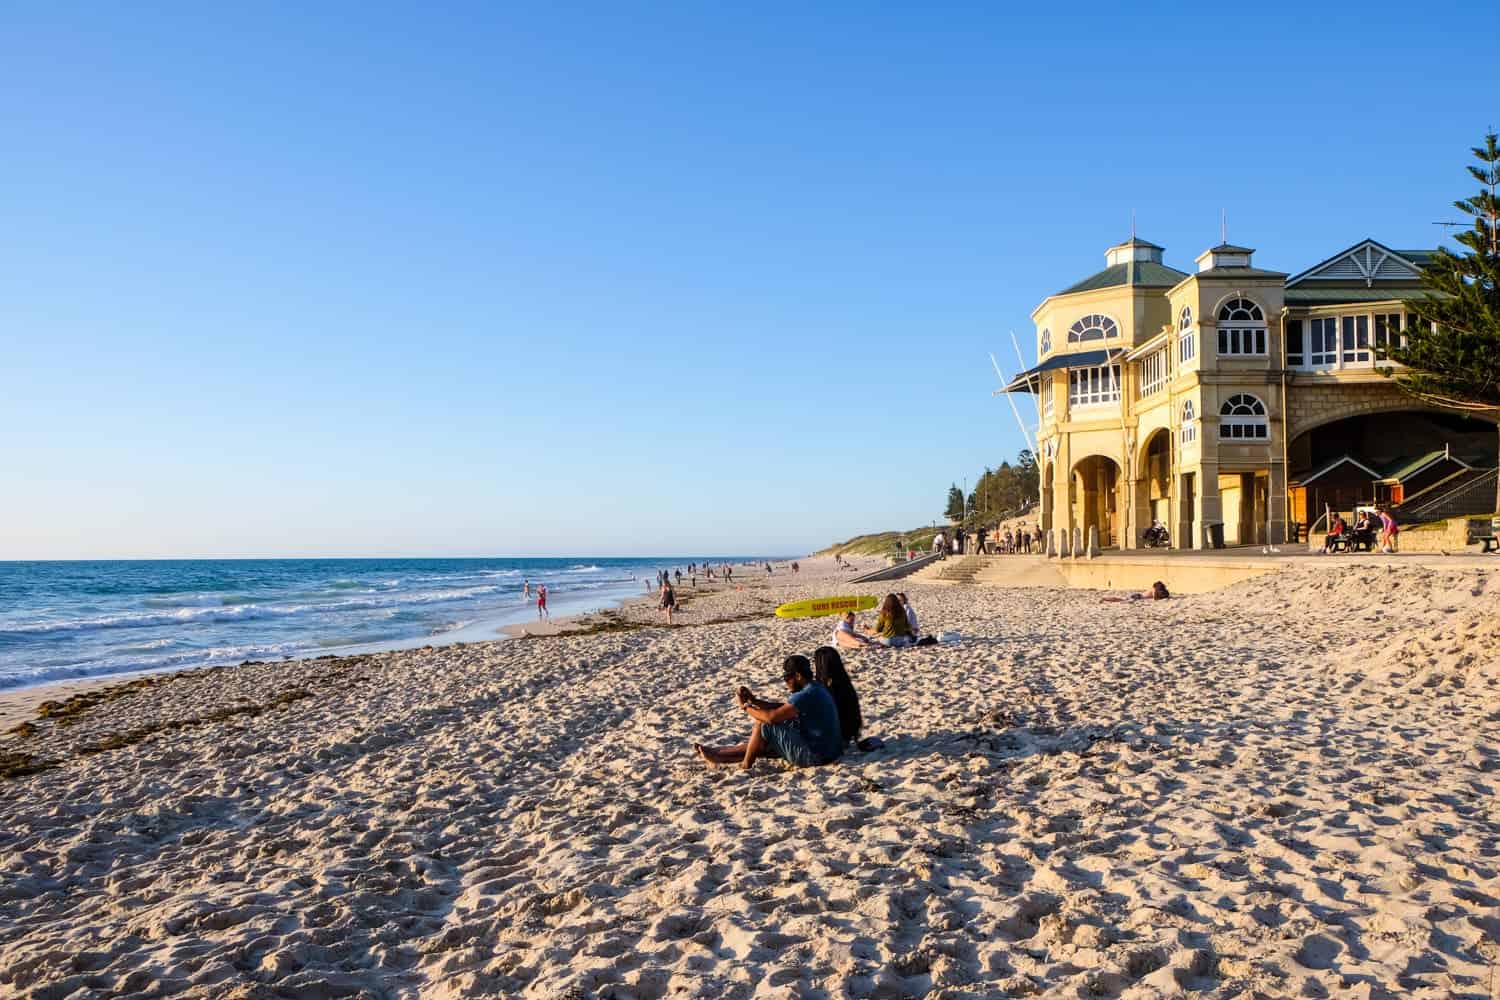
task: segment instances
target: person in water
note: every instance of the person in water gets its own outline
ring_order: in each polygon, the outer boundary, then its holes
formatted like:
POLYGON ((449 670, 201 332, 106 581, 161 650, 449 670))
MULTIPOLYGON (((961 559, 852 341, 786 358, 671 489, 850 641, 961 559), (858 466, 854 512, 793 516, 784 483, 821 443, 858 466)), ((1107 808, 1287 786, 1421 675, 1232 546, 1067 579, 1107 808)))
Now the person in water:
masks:
POLYGON ((829 646, 821 646, 814 651, 814 679, 827 689, 834 701, 839 719, 842 739, 844 743, 858 742, 863 726, 862 714, 857 694, 840 655, 837 650, 829 646))
POLYGON ((538 616, 539 620, 544 618, 550 621, 550 613, 547 608, 547 589, 545 584, 540 584, 537 591, 538 596, 537 600, 538 616))
POLYGON ((905 609, 895 594, 888 594, 882 602, 878 612, 875 629, 874 642, 890 647, 901 647, 910 645, 916 640, 905 609))
POLYGON ((736 693, 739 706, 753 721, 750 738, 746 743, 716 748, 697 743, 693 748, 710 766, 738 763, 743 770, 749 770, 757 759, 779 757, 798 767, 825 765, 836 760, 843 754, 842 730, 837 707, 831 693, 815 680, 811 663, 806 656, 794 655, 786 658, 783 665, 783 680, 789 692, 788 702, 776 702, 757 698, 747 687, 741 686, 736 693))

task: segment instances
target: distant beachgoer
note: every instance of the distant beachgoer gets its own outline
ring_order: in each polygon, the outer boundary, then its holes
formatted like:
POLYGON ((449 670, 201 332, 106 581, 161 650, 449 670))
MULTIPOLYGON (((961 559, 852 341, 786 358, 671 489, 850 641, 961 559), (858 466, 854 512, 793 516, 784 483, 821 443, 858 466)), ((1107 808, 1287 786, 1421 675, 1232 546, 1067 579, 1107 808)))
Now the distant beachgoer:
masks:
POLYGON ((529 600, 531 596, 531 590, 529 582, 529 578, 523 581, 523 598, 529 600))
POLYGON ((800 568, 798 562, 795 561, 791 563, 791 569, 794 575, 800 574, 800 568))
POLYGON ((750 738, 745 744, 716 748, 694 743, 694 750, 710 765, 739 763, 743 770, 749 770, 758 758, 779 757, 797 767, 825 765, 838 759, 843 753, 842 731, 837 706, 830 692, 815 680, 811 664, 806 656, 792 655, 783 664, 783 679, 790 693, 788 701, 783 703, 759 699, 745 686, 738 688, 737 699, 741 707, 754 721, 750 738))
POLYGON ((840 618, 835 627, 832 638, 834 645, 849 648, 856 648, 873 644, 874 639, 859 632, 855 628, 855 612, 847 611, 840 618))
POLYGON ((912 628, 908 620, 906 611, 895 594, 888 594, 882 602, 877 615, 874 639, 876 643, 890 647, 900 647, 912 644, 915 640, 912 628))
POLYGON ((772 575, 772 569, 771 565, 768 561, 765 565, 765 570, 768 577, 772 575))
POLYGON ((980 554, 985 554, 986 550, 986 542, 988 535, 987 529, 982 527, 978 529, 975 537, 976 545, 976 552, 980 554))
POLYGON ((1324 546, 1319 550, 1322 555, 1330 552, 1333 542, 1344 535, 1347 529, 1347 525, 1341 514, 1336 513, 1329 531, 1325 537, 1324 546))
POLYGON ((1388 510, 1383 509, 1376 512, 1381 524, 1379 541, 1381 553, 1393 553, 1395 538, 1399 531, 1398 525, 1388 510))
POLYGON ((540 584, 537 593, 538 595, 537 600, 538 616, 539 620, 545 618, 550 621, 550 613, 547 607, 547 589, 545 584, 540 584))
POLYGON ((907 596, 904 592, 895 594, 904 611, 910 628, 911 635, 914 637, 920 634, 916 613, 907 596))
POLYGON ((1170 594, 1163 581, 1155 581, 1151 588, 1143 592, 1132 592, 1127 597, 1115 596, 1107 596, 1101 599, 1105 602, 1115 603, 1127 600, 1161 600, 1170 598, 1170 594))
POLYGON ((660 602, 659 609, 663 612, 668 625, 672 625, 672 619, 676 606, 675 593, 670 582, 663 582, 660 595, 660 602))
POLYGON ((814 678, 828 690, 836 706, 840 724, 841 735, 844 743, 857 742, 860 737, 863 721, 858 697, 841 657, 837 650, 829 646, 819 646, 814 653, 814 678))

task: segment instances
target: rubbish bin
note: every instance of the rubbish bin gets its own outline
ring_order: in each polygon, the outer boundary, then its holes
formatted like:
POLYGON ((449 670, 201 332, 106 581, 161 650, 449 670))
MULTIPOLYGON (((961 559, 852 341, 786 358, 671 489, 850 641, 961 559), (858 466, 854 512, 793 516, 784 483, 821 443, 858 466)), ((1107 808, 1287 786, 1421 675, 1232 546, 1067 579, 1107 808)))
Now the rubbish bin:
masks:
POLYGON ((1208 537, 1209 546, 1214 549, 1222 549, 1225 547, 1224 538, 1224 527, 1222 523, 1211 523, 1206 526, 1208 537))

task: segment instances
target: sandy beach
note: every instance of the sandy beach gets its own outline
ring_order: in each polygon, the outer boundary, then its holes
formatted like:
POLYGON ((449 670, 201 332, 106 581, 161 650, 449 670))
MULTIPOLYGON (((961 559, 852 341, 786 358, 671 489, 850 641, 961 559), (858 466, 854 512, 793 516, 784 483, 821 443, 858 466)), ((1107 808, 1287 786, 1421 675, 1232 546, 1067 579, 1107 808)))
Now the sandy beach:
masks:
POLYGON ((907 584, 927 631, 959 631, 962 641, 926 649, 857 651, 846 657, 879 749, 818 769, 706 769, 690 744, 741 740, 749 728, 733 697, 738 683, 775 696, 783 657, 824 643, 832 622, 774 620, 777 602, 842 590, 884 594, 884 585, 838 587, 831 561, 814 560, 802 572, 690 599, 670 630, 647 602, 588 617, 575 633, 344 658, 246 665, 88 688, 88 699, 36 718, 34 693, 3 696, 32 721, 0 737, 8 777, 0 781, 0 994, 42 997, 818 997, 1173 996, 1490 997, 1500 943, 1500 696, 1500 580, 1493 571, 1368 561, 1285 571, 1219 591, 1160 602, 1103 603, 1100 592, 907 584))

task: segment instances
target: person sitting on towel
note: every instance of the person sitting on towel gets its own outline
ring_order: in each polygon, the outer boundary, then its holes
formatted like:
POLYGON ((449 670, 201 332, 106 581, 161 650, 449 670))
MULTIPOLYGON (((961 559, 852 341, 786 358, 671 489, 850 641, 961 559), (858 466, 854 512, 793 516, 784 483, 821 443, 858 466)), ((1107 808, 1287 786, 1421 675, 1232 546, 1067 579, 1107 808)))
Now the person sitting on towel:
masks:
POLYGON ((741 708, 754 720, 749 740, 743 744, 716 748, 694 743, 694 750, 711 766, 738 762, 743 770, 749 770, 758 758, 779 757, 798 767, 823 765, 837 760, 843 753, 842 729, 837 706, 829 691, 815 680, 811 663, 804 655, 786 657, 783 667, 783 679, 790 693, 788 702, 775 702, 757 698, 747 687, 740 686, 736 695, 741 708))
POLYGON ((859 632, 855 628, 855 615, 854 611, 847 611, 841 617, 833 632, 833 645, 848 648, 857 648, 873 644, 874 640, 870 637, 859 632))

